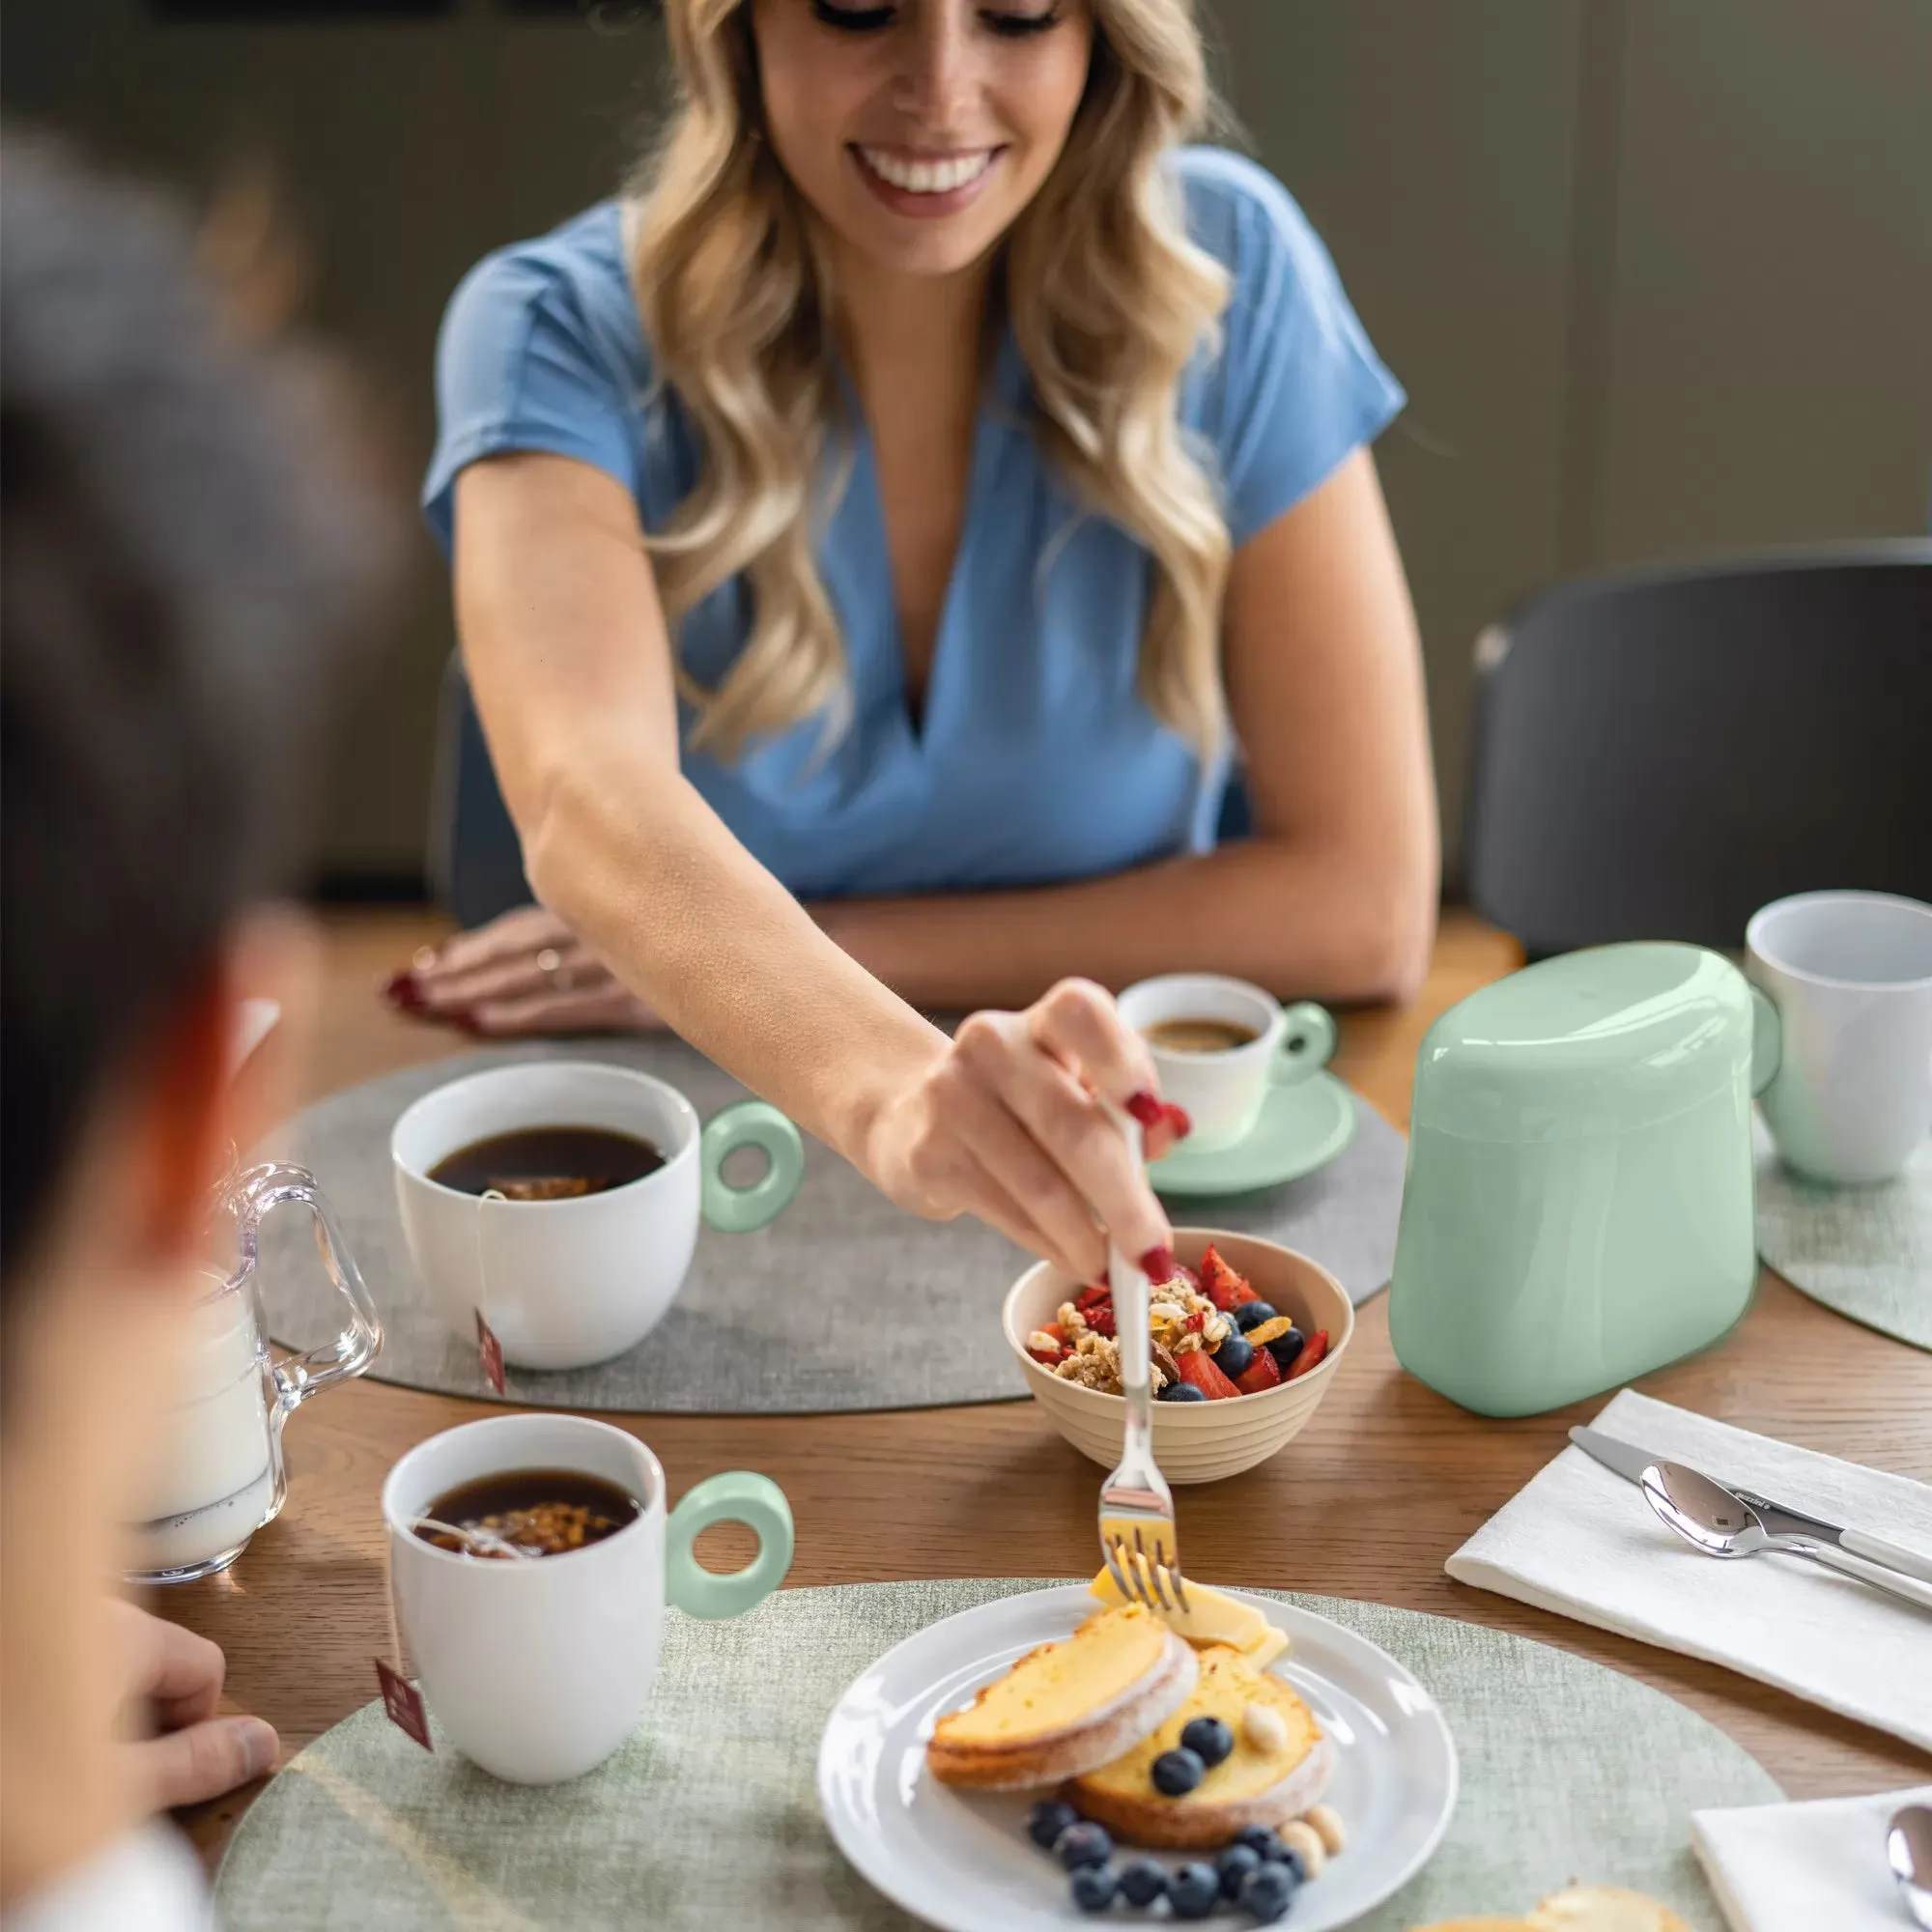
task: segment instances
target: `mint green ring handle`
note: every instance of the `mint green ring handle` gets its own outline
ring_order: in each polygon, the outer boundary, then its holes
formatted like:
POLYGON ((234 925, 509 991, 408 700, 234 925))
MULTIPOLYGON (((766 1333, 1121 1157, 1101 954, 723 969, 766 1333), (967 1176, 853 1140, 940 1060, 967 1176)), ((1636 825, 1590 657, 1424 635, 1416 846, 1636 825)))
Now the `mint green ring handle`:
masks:
POLYGON ((1752 983, 1750 990, 1753 1008, 1753 1024, 1750 1070, 1750 1090, 1753 1095, 1761 1094, 1780 1068, 1782 1056, 1781 1020, 1777 1008, 1762 989, 1752 983))
POLYGON ((724 1234, 750 1233, 766 1225, 789 1204, 798 1192, 804 1170, 804 1148, 798 1128, 784 1114, 762 1100, 747 1099, 723 1108, 703 1128, 700 1147, 702 1217, 709 1226, 724 1234), (768 1156, 769 1168, 757 1181, 745 1188, 734 1187, 723 1179, 722 1164, 730 1153, 747 1145, 760 1148, 768 1156))
POLYGON ((1285 1024, 1270 1067, 1270 1081, 1279 1088, 1303 1082, 1327 1065, 1337 1045, 1338 1033, 1335 1021, 1325 1009, 1314 1002, 1299 1002, 1284 1009, 1285 1024))
POLYGON ((667 1522, 665 1586, 667 1601, 694 1617, 712 1620, 730 1618, 750 1611, 780 1586, 790 1567, 794 1548, 794 1520, 783 1491, 763 1475, 740 1469, 720 1474, 696 1485, 671 1512, 667 1522), (759 1552, 749 1566, 733 1575, 719 1575, 697 1563, 693 1547, 701 1531, 721 1521, 741 1522, 758 1537, 759 1552))

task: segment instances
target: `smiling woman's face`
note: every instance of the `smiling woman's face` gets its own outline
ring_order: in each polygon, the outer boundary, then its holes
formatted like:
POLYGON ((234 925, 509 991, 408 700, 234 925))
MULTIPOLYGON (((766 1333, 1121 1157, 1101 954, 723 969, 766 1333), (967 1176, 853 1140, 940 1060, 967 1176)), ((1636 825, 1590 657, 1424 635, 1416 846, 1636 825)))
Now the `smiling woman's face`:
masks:
POLYGON ((784 169, 838 242, 881 268, 923 275, 951 274, 980 260, 995 245, 1039 188, 1059 157, 1085 88, 1094 33, 1092 0, 753 0, 752 14, 769 137, 784 169))

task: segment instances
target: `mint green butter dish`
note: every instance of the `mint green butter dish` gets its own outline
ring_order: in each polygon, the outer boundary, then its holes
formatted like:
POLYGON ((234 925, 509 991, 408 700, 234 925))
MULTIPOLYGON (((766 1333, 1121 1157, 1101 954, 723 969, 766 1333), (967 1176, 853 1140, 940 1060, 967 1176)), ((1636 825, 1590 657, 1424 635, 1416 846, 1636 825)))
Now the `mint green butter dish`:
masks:
POLYGON ((1419 1052, 1389 1315, 1393 1350, 1404 1368, 1462 1406, 1497 1417, 1542 1412, 1623 1383, 1716 1340, 1745 1312, 1755 1278, 1751 1095, 1776 1070, 1776 1018, 1735 967, 1714 952, 1683 944, 1642 943, 1602 947, 1539 962, 1480 990, 1437 1018, 1419 1052))

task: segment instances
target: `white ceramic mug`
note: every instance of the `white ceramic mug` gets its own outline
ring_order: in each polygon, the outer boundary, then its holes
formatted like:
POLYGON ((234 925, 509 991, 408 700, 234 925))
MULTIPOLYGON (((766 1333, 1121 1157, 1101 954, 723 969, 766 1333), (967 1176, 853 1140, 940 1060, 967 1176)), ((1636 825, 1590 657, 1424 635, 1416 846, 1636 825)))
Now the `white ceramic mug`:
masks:
POLYGON ((627 1433, 603 1422, 556 1413, 525 1413, 477 1421, 433 1436, 398 1460, 384 1484, 383 1501, 397 1625, 432 1717, 463 1755, 506 1782, 555 1783, 594 1770, 620 1746, 639 1719, 655 1681, 667 1601, 694 1615, 715 1619, 748 1611, 778 1587, 790 1566, 793 1523, 783 1492, 765 1477, 738 1470, 701 1482, 668 1513, 664 1473, 652 1451, 627 1433), (484 1476, 539 1467, 582 1471, 620 1486, 642 1505, 638 1519, 595 1545, 558 1555, 523 1560, 479 1558, 436 1548, 410 1527, 440 1494, 484 1476), (697 1565, 691 1547, 701 1530, 721 1520, 746 1523, 760 1539, 757 1558, 735 1576, 718 1576, 697 1565))
POLYGON ((1932 1128, 1932 906, 1900 896, 1861 892, 1812 892, 1775 901, 1755 913, 1747 926, 1747 974, 1777 1009, 1780 1038, 1779 1066, 1758 1101, 1780 1154, 1790 1167, 1808 1178, 1840 1185, 1878 1182, 1896 1176, 1932 1128))
POLYGON ((701 1130, 696 1111, 678 1090, 635 1068, 556 1059, 495 1067, 440 1086, 404 1111, 391 1133, 391 1153, 403 1230, 417 1269, 453 1332, 473 1341, 480 1313, 499 1341, 507 1364, 537 1370, 576 1369, 611 1358, 640 1342, 669 1307, 690 1266, 700 1220, 726 1233, 748 1232, 769 1222, 795 1195, 803 1174, 804 1149, 797 1128, 774 1107, 751 1099, 721 1110, 701 1130), (663 1166, 635 1181, 588 1196, 547 1201, 485 1199, 431 1179, 431 1171, 454 1151, 486 1138, 540 1126, 588 1126, 641 1137, 664 1156, 663 1166), (763 1148, 770 1165, 757 1182, 739 1189, 722 1179, 722 1162, 743 1145, 763 1148))
POLYGON ((1174 1051, 1150 1043, 1164 1099, 1183 1107, 1191 1119, 1188 1151, 1212 1151, 1236 1145, 1255 1127, 1271 1086, 1299 1084, 1327 1065, 1337 1038, 1333 1018, 1321 1006, 1303 1001, 1286 1009, 1261 986, 1216 974, 1173 974, 1140 981, 1120 994, 1118 1006, 1124 1022, 1139 1033, 1163 1022, 1184 1019, 1222 1021, 1253 1031, 1255 1039, 1232 1050, 1208 1054, 1174 1051))

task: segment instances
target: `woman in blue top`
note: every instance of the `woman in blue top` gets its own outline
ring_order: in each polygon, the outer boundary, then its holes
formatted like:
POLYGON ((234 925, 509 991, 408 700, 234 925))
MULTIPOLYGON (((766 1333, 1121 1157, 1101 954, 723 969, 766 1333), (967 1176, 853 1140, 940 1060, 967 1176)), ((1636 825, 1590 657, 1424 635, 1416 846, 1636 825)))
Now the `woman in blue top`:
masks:
POLYGON ((440 433, 425 504, 452 558, 463 654, 539 909, 461 938, 395 983, 400 1004, 491 1033, 667 1023, 817 1133, 906 1207, 937 1217, 974 1210, 1037 1252, 1091 1274, 1109 1228, 1131 1254, 1166 1238, 1166 1222, 1098 1101, 1133 1106, 1157 1154, 1173 1140, 1145 1050, 1099 988, 1186 965, 1326 998, 1403 997, 1421 980, 1433 932, 1437 853, 1415 625, 1367 444, 1401 405, 1300 211, 1265 172, 1225 152, 1179 146, 1209 107, 1192 0, 670 0, 665 11, 682 99, 661 144, 629 194, 479 265, 452 300, 438 359, 440 433), (1255 837, 1216 851, 1216 816, 1236 742, 1253 802, 1255 837), (986 1007, 952 1039, 917 1010, 986 1007))

